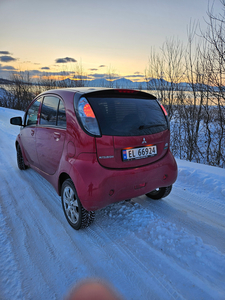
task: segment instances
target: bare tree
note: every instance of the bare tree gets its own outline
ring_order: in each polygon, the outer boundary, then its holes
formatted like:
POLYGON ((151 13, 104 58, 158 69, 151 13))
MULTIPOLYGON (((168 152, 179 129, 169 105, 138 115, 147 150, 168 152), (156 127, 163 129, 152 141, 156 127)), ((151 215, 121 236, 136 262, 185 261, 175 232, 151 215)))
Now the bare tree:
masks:
POLYGON ((25 110, 33 98, 34 97, 33 90, 32 81, 29 72, 22 72, 22 71, 18 73, 13 73, 11 76, 11 81, 14 83, 9 86, 7 94, 8 96, 8 107, 15 109, 21 110, 25 110))
POLYGON ((107 70, 106 78, 108 83, 107 82, 107 87, 112 88, 114 87, 115 71, 115 69, 110 66, 109 66, 107 70))
POLYGON ((161 99, 162 103, 166 106, 168 113, 170 119, 172 119, 174 112, 174 104, 176 104, 177 98, 180 91, 180 87, 178 84, 184 77, 185 70, 184 55, 184 48, 182 43, 179 40, 171 39, 165 42, 162 47, 160 53, 158 53, 152 48, 149 59, 148 67, 145 73, 146 75, 147 89, 152 90, 156 94, 157 98, 161 99))
POLYGON ((225 140, 225 0, 220 0, 221 6, 221 11, 218 15, 214 13, 214 6, 208 9, 207 15, 208 15, 207 23, 208 27, 206 32, 202 33, 202 36, 206 42, 207 46, 207 53, 204 57, 207 59, 208 65, 207 63, 208 69, 207 68, 208 81, 211 86, 210 92, 213 103, 217 109, 214 109, 214 116, 216 113, 215 119, 216 123, 214 127, 214 136, 218 142, 214 146, 214 163, 219 166, 225 162, 225 152, 224 148, 225 140))
POLYGON ((73 82, 73 86, 78 87, 83 87, 88 85, 87 76, 87 75, 84 71, 82 64, 82 62, 81 62, 77 64, 76 63, 76 67, 74 71, 73 82))

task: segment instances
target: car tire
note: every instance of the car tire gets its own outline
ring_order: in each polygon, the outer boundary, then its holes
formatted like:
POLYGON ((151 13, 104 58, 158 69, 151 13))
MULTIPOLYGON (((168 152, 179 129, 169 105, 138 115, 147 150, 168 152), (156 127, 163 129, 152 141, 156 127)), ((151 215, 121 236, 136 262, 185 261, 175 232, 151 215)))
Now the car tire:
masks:
POLYGON ((17 152, 17 164, 19 169, 22 170, 26 170, 27 168, 27 167, 24 162, 24 160, 21 149, 19 143, 16 148, 17 152))
POLYGON ((82 228, 86 228, 87 227, 94 221, 95 213, 91 211, 87 211, 82 205, 77 195, 77 193, 74 185, 71 179, 67 179, 62 183, 61 197, 63 209, 65 216, 68 222, 74 229, 78 230, 82 228))
POLYGON ((169 195, 172 189, 172 185, 171 185, 167 187, 162 187, 154 190, 151 192, 146 194, 146 196, 154 200, 160 200, 158 199, 164 198, 169 195))

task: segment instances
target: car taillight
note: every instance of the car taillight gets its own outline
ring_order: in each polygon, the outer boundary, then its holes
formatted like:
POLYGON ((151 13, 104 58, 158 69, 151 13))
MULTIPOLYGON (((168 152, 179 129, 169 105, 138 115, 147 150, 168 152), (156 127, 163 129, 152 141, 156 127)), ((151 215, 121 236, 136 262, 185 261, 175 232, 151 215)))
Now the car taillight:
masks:
POLYGON ((162 104, 160 104, 163 111, 166 117, 168 114, 166 110, 162 104))
POLYGON ((94 135, 99 136, 101 135, 100 132, 97 120, 96 119, 95 115, 91 107, 86 98, 83 97, 79 100, 78 105, 78 111, 83 127, 90 133, 94 135))
POLYGON ((91 107, 90 104, 85 104, 83 108, 85 116, 88 117, 95 118, 95 116, 91 107))

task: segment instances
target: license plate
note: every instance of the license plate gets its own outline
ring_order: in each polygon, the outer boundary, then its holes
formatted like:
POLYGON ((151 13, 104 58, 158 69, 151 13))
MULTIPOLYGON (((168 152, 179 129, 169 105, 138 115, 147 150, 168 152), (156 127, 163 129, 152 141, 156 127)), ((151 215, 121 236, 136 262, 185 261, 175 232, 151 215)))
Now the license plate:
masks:
POLYGON ((139 148, 135 148, 131 149, 122 150, 122 153, 123 161, 138 159, 140 159, 150 157, 157 155, 157 148, 154 144, 153 146, 148 146, 139 148))

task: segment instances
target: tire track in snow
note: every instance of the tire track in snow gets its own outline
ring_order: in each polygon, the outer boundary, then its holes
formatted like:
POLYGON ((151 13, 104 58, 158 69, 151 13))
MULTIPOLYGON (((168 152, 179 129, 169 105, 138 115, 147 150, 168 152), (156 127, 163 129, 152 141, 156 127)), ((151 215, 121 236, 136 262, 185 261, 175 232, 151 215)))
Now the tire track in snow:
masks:
MULTIPOLYGON (((49 193, 43 189, 39 190, 40 195, 36 194, 36 190, 31 187, 22 189, 24 195, 18 195, 16 190, 5 181, 3 186, 7 186, 6 194, 10 196, 10 203, 7 205, 12 208, 13 216, 18 215, 14 221, 14 225, 10 226, 13 228, 20 219, 20 237, 23 236, 23 241, 19 240, 12 232, 15 248, 19 246, 19 251, 14 250, 15 254, 17 251, 17 260, 22 266, 26 265, 27 272, 26 281, 22 285, 28 296, 32 289, 38 291, 43 294, 43 289, 45 292, 45 298, 58 299, 59 295, 57 296, 54 291, 57 291, 57 287, 64 287, 65 291, 68 286, 74 284, 74 278, 81 278, 87 276, 88 272, 85 270, 78 275, 74 276, 74 272, 82 261, 86 269, 89 269, 90 263, 88 259, 88 252, 83 252, 83 245, 77 246, 63 227, 67 227, 73 235, 75 232, 68 224, 65 219, 65 224, 57 219, 50 210, 54 211, 54 203, 49 203, 48 208, 43 206, 45 195, 49 200, 49 193), (65 241, 65 252, 69 253, 66 256, 62 254, 62 246, 56 247, 63 241, 65 241), (31 193, 34 202, 34 207, 28 198, 31 193), (53 239, 55 230, 61 240, 55 238, 53 239), (18 198, 24 198, 23 203, 18 204, 18 198), (29 278, 29 274, 33 274, 36 278, 34 283, 34 278, 29 278), (49 276, 52 269, 54 272, 53 276, 49 276), (48 222, 52 219, 52 225, 48 222), (51 204, 53 205, 52 210, 50 207, 51 204), (65 238, 61 237, 65 234, 65 238), (22 263, 20 261, 23 256, 22 263), (53 216, 51 219, 50 213, 53 216)), ((23 180, 16 178, 16 182, 20 182, 20 186, 23 187, 23 180)), ((64 221, 63 211, 60 208, 61 215, 64 221)), ((60 291, 57 292, 61 296, 60 291)), ((94 270, 90 270, 94 273, 94 270)))
MULTIPOLYGON (((8 298, 13 299, 22 299, 23 295, 21 285, 18 281, 18 267, 15 261, 14 253, 12 248, 12 244, 9 227, 7 225, 7 221, 5 215, 2 210, 1 203, 0 201, 0 245, 1 243, 0 252, 0 258, 1 256, 0 265, 0 299, 4 299, 8 298)), ((0 199, 5 195, 0 192, 0 199)))
MULTIPOLYGON (((33 284, 33 290, 42 291, 44 286, 53 297, 54 289, 50 289, 51 283, 50 281, 48 284, 49 272, 43 273, 39 263, 43 268, 44 266, 43 260, 48 266, 49 260, 44 258, 55 252, 56 249, 51 249, 47 238, 43 241, 43 240, 46 235, 46 231, 41 228, 34 211, 31 201, 35 201, 34 209, 38 202, 44 204, 43 199, 55 198, 50 196, 53 188, 50 187, 48 182, 32 170, 21 171, 13 167, 16 166, 16 152, 14 148, 4 149, 4 151, 0 153, 0 162, 5 161, 3 170, 0 170, 0 175, 2 179, 2 185, 4 188, 4 193, 7 197, 8 202, 6 206, 9 208, 8 213, 12 220, 11 224, 11 228, 18 226, 17 221, 20 225, 20 239, 23 235, 23 241, 19 240, 16 234, 12 231, 14 251, 17 255, 17 264, 26 265, 28 270, 26 278, 25 286, 24 287, 28 296, 33 284), (44 255, 41 259, 37 260, 38 253, 35 247, 38 247, 38 242, 35 246, 30 243, 37 240, 36 232, 41 238, 40 243, 45 250, 48 250, 48 255, 44 255), (29 274, 36 274, 39 279, 37 284, 33 282, 33 278, 29 279, 29 274), (20 244, 19 251, 16 249, 20 244), (40 274, 37 274, 37 269, 39 270, 40 274), (44 192, 47 186, 48 191, 44 192), (44 188, 39 188, 44 184, 44 188), (18 201, 19 197, 22 201, 18 201), (22 263, 20 261, 23 256, 22 263), (34 173, 34 176, 29 176, 34 173), (24 258, 24 253, 27 257, 24 258), (29 221, 27 220, 29 216, 29 221)), ((47 209, 54 219, 60 219, 54 207, 56 203, 49 203, 47 199, 47 209)), ((60 263, 61 254, 59 251, 58 255, 59 259, 55 264, 55 269, 60 263)), ((58 209, 60 206, 60 217, 64 218, 63 211, 58 202, 58 209)), ((68 282, 72 283, 72 279, 67 281, 64 286, 68 287, 68 282)), ((54 286, 56 287, 55 281, 59 280, 55 278, 53 281, 54 286)), ((76 248, 73 246, 73 252, 76 252, 76 248)), ((74 271, 75 270, 70 270, 70 276, 74 271)), ((52 236, 48 235, 50 241, 52 236)), ((43 215, 38 212, 38 216, 43 215)), ((61 271, 62 269, 63 261, 61 264, 61 271)), ((67 222, 65 221, 66 226, 68 226, 67 222)), ((10 148, 8 144, 6 148, 10 148)), ((53 195, 56 194, 54 190, 53 195)))
MULTIPOLYGON (((179 292, 183 295, 182 290, 184 286, 189 286, 188 293, 190 290, 190 299, 193 295, 199 295, 199 298, 210 299, 223 299, 221 296, 224 292, 223 282, 225 278, 224 276, 225 268, 225 261, 224 256, 219 253, 216 249, 204 245, 200 239, 186 233, 185 231, 177 229, 175 224, 171 224, 171 217, 168 222, 163 220, 161 216, 154 213, 155 218, 150 222, 146 222, 146 216, 143 216, 140 225, 143 221, 144 225, 137 228, 131 229, 133 236, 127 234, 127 226, 124 214, 119 220, 117 217, 117 227, 127 236, 123 239, 122 233, 120 244, 125 244, 125 251, 130 251, 143 262, 145 262, 153 272, 159 271, 158 277, 160 281, 166 275, 164 283, 169 283, 175 290, 179 296, 179 292), (216 271, 215 277, 213 278, 205 274, 211 274, 216 271), (138 245, 135 252, 135 247, 131 247, 131 245, 138 245), (205 286, 207 283, 207 290, 205 286), (208 262, 212 260, 210 264, 208 262)), ((116 227, 113 222, 110 226, 113 230, 108 230, 109 226, 103 230, 113 238, 116 227)), ((113 212, 109 214, 113 216, 117 207, 120 212, 119 205, 112 207, 113 212)), ((132 228, 132 218, 129 223, 132 228)), ((146 215, 146 210, 142 210, 146 215)), ((139 217, 139 213, 136 217, 139 217)))
POLYGON ((153 212, 156 213, 164 219, 171 222, 171 221, 181 228, 183 227, 191 233, 195 235, 200 237, 204 242, 208 244, 217 247, 223 254, 225 251, 225 247, 224 230, 225 222, 224 218, 221 219, 217 214, 210 211, 206 208, 197 204, 200 198, 202 202, 202 198, 193 194, 188 193, 183 193, 182 189, 174 187, 172 193, 168 197, 164 199, 159 201, 155 201, 148 198, 144 196, 135 199, 135 202, 141 204, 144 208, 148 209, 153 212), (188 199, 195 199, 195 202, 188 199))
POLYGON ((88 238, 93 247, 99 247, 101 250, 101 259, 107 262, 107 274, 105 269, 101 275, 102 277, 103 273, 105 278, 109 273, 111 280, 115 284, 119 277, 122 282, 120 283, 126 291, 126 294, 129 294, 130 285, 135 290, 138 286, 141 291, 133 292, 135 296, 129 299, 141 299, 142 297, 151 298, 154 293, 150 293, 148 285, 146 283, 148 276, 145 271, 142 275, 142 281, 137 274, 141 274, 140 266, 136 265, 127 254, 123 252, 123 251, 118 244, 108 239, 99 231, 99 227, 95 224, 87 229, 88 233, 88 238), (126 280, 123 279, 126 278, 126 280))
MULTIPOLYGON (((92 264, 92 262, 88 261, 89 253, 84 251, 85 245, 81 244, 79 249, 74 241, 68 233, 69 229, 74 235, 74 230, 70 228, 64 216, 62 208, 57 198, 53 196, 57 194, 47 181, 34 171, 30 169, 26 171, 20 171, 11 166, 12 163, 15 167, 16 165, 15 161, 16 155, 15 149, 8 146, 9 149, 5 150, 5 158, 7 166, 7 170, 13 171, 13 174, 10 176, 7 171, 8 179, 14 178, 14 182, 21 186, 18 192, 23 191, 20 197, 23 198, 27 196, 24 194, 27 189, 30 190, 31 198, 35 195, 35 199, 31 201, 35 201, 34 206, 36 203, 36 198, 45 206, 50 214, 55 218, 60 221, 60 225, 62 225, 66 228, 65 232, 67 238, 72 247, 71 256, 74 255, 80 258, 76 261, 83 261, 85 266, 85 270, 74 276, 74 270, 76 270, 78 263, 73 267, 69 261, 68 264, 70 270, 70 274, 73 274, 68 282, 72 284, 74 282, 74 278, 81 278, 86 276, 91 273, 94 277, 96 273, 94 268, 90 267, 92 264), (48 198, 54 199, 53 203, 49 203, 48 198), (58 209, 56 210, 55 204, 57 205, 58 209), (39 186, 43 186, 40 190, 39 186), (46 203, 43 199, 47 199, 46 203), (63 219, 64 223, 60 220, 63 219), (15 154, 12 156, 11 154, 15 154)), ((26 233, 26 242, 28 246, 30 240, 35 240, 35 237, 31 233, 30 225, 35 219, 31 220, 31 222, 27 222, 26 215, 22 218, 24 212, 22 209, 20 217, 25 229, 26 233)), ((33 262, 31 257, 34 251, 33 252, 34 247, 27 246, 27 252, 29 252, 30 256, 30 265, 34 264, 34 269, 32 273, 36 273, 35 266, 35 257, 33 257, 33 262)), ((12 195, 13 189, 8 188, 6 195, 12 195)), ((19 204, 14 196, 14 207, 19 204)), ((58 257, 62 256, 60 252, 63 249, 59 249, 58 257)), ((32 207, 30 207, 30 211, 27 212, 31 215, 32 207)), ((6 173, 0 175, 5 178, 6 173)), ((35 233, 36 229, 33 225, 32 227, 35 233)), ((44 286, 45 285, 44 281, 40 285, 44 286)), ((68 245, 68 240, 64 242, 68 245)), ((68 283, 64 286, 68 287, 68 283)), ((50 241, 52 236, 49 236, 50 241)), ((61 240, 61 235, 59 235, 59 236, 61 240)), ((19 240, 17 244, 20 244, 19 240)), ((45 231, 44 235, 47 233, 45 231)), ((6 164, 4 167, 6 168, 6 164)), ((42 233, 44 232, 42 229, 42 233)))
MULTIPOLYGON (((205 221, 209 222, 210 221, 215 225, 220 226, 224 228, 225 226, 224 213, 225 215, 225 202, 223 203, 219 203, 215 200, 212 206, 212 199, 206 197, 208 196, 204 194, 200 196, 196 193, 190 192, 181 188, 177 188, 175 185, 174 189, 176 196, 177 194, 179 198, 179 202, 185 202, 189 204, 188 206, 191 213, 191 205, 193 206, 192 211, 192 213, 196 211, 199 216, 199 217, 203 217, 204 220, 207 216, 207 218, 205 221)), ((225 201, 225 199, 221 194, 221 200, 222 198, 223 197, 225 201)))
MULTIPOLYGON (((134 295, 137 297, 133 299, 141 299, 138 297, 142 297, 144 299, 155 299, 160 297, 170 299, 183 299, 171 285, 161 277, 157 275, 148 268, 146 266, 133 252, 130 248, 125 245, 119 240, 115 241, 115 237, 110 237, 110 234, 105 229, 103 230, 99 222, 96 221, 96 224, 88 229, 89 233, 89 237, 93 238, 93 243, 97 240, 99 245, 103 249, 105 249, 105 255, 107 260, 107 256, 115 262, 117 267, 120 272, 124 273, 125 278, 130 281, 129 287, 138 287, 142 291, 142 295, 134 295), (160 287, 162 293, 160 296, 158 293, 158 288, 160 287), (154 289, 155 285, 157 287, 156 292, 154 289), (117 258, 120 257, 120 260, 117 258)), ((149 247, 147 251, 151 253, 149 247)))
POLYGON ((36 266, 30 255, 31 252, 35 253, 36 255, 35 261, 41 264, 41 260, 39 254, 36 250, 35 246, 36 246, 35 240, 36 236, 29 234, 34 231, 35 225, 35 220, 30 220, 31 216, 27 213, 27 209, 21 206, 18 202, 18 196, 14 194, 16 191, 9 186, 7 180, 3 183, 6 187, 7 193, 9 195, 6 210, 8 210, 7 214, 8 218, 8 222, 10 223, 12 230, 11 234, 13 242, 12 245, 18 267, 23 274, 23 278, 27 278, 21 283, 25 294, 27 295, 28 299, 33 296, 29 296, 32 290, 36 290, 37 294, 41 295, 44 287, 50 292, 50 288, 45 279, 45 275, 39 268, 39 273, 37 273, 36 266), (17 228, 21 228, 20 229, 18 234, 17 228), (29 238, 29 247, 27 242, 29 238))

